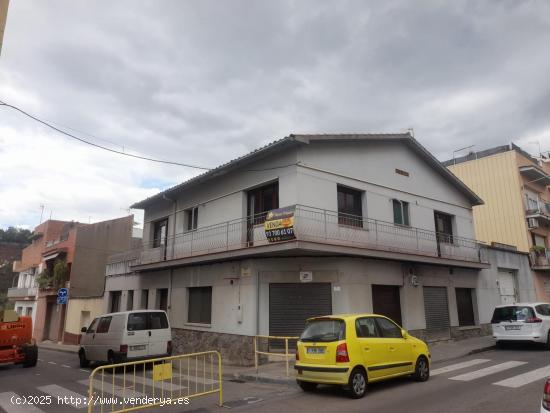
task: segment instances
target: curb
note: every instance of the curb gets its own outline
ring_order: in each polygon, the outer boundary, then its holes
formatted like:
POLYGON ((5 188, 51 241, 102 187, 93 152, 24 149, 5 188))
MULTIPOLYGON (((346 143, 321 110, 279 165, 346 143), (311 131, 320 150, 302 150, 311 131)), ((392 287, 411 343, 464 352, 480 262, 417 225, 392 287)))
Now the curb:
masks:
POLYGON ((251 374, 243 374, 235 373, 231 376, 229 375, 227 376, 228 380, 236 379, 238 380, 242 380, 246 382, 256 382, 273 384, 292 385, 296 383, 294 378, 290 378, 286 379, 282 378, 274 378, 262 376, 258 376, 251 374))
POLYGON ((465 353, 458 355, 446 358, 439 359, 431 362, 435 364, 440 363, 441 363, 458 359, 468 356, 492 350, 496 348, 495 344, 487 346, 486 346, 471 350, 465 353))
POLYGON ((38 348, 44 350, 49 350, 53 351, 69 353, 76 354, 78 353, 78 349, 70 349, 59 347, 54 347, 46 346, 38 344, 38 348))

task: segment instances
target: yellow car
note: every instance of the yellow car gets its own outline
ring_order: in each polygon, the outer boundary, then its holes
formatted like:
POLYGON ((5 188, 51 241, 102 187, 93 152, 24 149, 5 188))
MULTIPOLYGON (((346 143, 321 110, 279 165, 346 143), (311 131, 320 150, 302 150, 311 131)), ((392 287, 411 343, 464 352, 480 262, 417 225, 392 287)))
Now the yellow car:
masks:
POLYGON ((313 391, 318 384, 342 385, 348 390, 351 397, 360 398, 365 395, 367 384, 373 382, 401 376, 410 375, 417 381, 425 381, 429 380, 430 364, 430 355, 428 347, 423 341, 413 337, 387 317, 375 314, 347 314, 312 318, 307 321, 305 329, 297 344, 296 360, 297 382, 304 391, 313 391))

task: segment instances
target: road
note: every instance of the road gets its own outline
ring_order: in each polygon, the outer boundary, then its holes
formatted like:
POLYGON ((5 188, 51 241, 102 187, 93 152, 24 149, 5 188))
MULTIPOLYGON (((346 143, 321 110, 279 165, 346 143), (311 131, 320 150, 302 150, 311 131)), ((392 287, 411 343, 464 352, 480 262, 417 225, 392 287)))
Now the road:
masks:
MULTIPOLYGON (((393 412, 404 411, 414 413, 469 412, 529 413, 539 411, 541 394, 545 376, 550 376, 550 352, 534 346, 515 346, 507 349, 490 351, 432 366, 432 376, 427 383, 417 383, 407 378, 370 385, 366 397, 359 400, 350 400, 340 389, 327 386, 320 387, 315 393, 304 393, 296 386, 224 381, 224 403, 233 410, 245 412, 344 412, 393 412)), ((79 369, 76 355, 54 351, 40 350, 38 367, 25 369, 18 366, 0 366, 0 411, 11 413, 72 412, 86 410, 57 402, 55 395, 85 395, 89 369, 79 369), (13 396, 53 396, 51 405, 29 406, 14 406, 9 399, 13 396)), ((211 395, 201 398, 193 399, 185 406, 145 409, 151 412, 224 412, 216 406, 216 396, 211 395)))

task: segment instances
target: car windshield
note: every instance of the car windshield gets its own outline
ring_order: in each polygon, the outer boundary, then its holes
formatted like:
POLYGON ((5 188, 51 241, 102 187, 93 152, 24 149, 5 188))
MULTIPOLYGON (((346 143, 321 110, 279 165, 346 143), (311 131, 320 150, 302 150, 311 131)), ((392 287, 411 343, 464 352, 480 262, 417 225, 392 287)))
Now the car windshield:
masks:
POLYGON ((492 318, 491 323, 499 323, 505 321, 523 321, 527 319, 535 316, 533 309, 531 307, 523 306, 509 306, 505 307, 496 308, 492 318))
POLYGON ((300 338, 301 341, 314 342, 327 342, 343 340, 345 336, 345 324, 343 320, 333 319, 317 319, 308 322, 305 329, 300 338))

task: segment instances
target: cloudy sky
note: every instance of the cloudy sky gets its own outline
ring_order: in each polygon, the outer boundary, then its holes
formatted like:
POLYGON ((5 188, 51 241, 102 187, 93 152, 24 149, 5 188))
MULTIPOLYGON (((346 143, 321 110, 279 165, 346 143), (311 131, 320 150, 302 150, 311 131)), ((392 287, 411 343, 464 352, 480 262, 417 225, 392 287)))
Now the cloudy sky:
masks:
MULTIPOLYGON (((289 133, 342 132, 395 132, 413 128, 416 138, 442 160, 452 157, 452 150, 476 143, 477 150, 514 141, 533 154, 550 148, 550 2, 506 0, 484 1, 431 1, 255 0, 47 1, 11 0, 0 63, 0 98, 75 134, 111 148, 153 157, 212 167, 289 133)), ((5 107, 0 107, 0 228, 10 225, 33 227, 40 221, 41 205, 45 206, 44 217, 91 222, 125 215, 130 204, 196 174, 201 171, 131 159, 95 149, 57 134, 5 107)))

